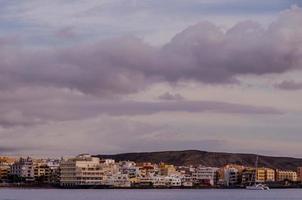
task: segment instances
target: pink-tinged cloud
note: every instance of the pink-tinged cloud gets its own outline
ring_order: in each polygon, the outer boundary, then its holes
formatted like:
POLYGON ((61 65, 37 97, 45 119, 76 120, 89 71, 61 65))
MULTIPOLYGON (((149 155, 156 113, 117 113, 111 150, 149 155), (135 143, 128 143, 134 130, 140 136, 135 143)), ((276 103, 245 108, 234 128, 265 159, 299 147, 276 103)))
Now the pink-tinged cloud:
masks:
POLYGON ((78 90, 84 93, 101 96, 110 95, 120 95, 138 92, 154 82, 177 82, 181 80, 193 80, 208 83, 219 84, 237 82, 236 77, 241 75, 250 74, 258 75, 274 73, 282 73, 294 69, 301 69, 302 49, 302 8, 295 7, 282 13, 277 21, 271 24, 267 29, 256 23, 249 21, 239 23, 225 32, 218 27, 208 22, 203 22, 190 27, 178 34, 167 44, 161 48, 155 48, 134 37, 125 37, 104 41, 89 45, 81 45, 68 48, 37 51, 32 51, 28 49, 5 49, 0 43, 0 84, 2 89, 11 89, 26 86, 51 86, 59 88, 69 88, 78 90))
POLYGON ((27 126, 55 121, 84 120, 82 119, 97 117, 98 115, 121 116, 150 115, 162 112, 177 112, 200 113, 216 113, 258 115, 280 115, 284 113, 282 111, 271 107, 256 106, 223 102, 207 101, 180 101, 158 102, 119 101, 108 102, 88 101, 74 101, 62 100, 59 102, 55 101, 33 102, 35 103, 27 102, 24 103, 20 102, 3 103, 3 105, 7 105, 7 107, 0 110, 0 125, 5 127, 16 126, 27 126))
POLYGON ((68 27, 64 27, 60 29, 56 32, 54 34, 57 38, 64 39, 71 39, 75 37, 76 37, 77 34, 76 33, 74 29, 74 27, 70 26, 66 26, 68 27))

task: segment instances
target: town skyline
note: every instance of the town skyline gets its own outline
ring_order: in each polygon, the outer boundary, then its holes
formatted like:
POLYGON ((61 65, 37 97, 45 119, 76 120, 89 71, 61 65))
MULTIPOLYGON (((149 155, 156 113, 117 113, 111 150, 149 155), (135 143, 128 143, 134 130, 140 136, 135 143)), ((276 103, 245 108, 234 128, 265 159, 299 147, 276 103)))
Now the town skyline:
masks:
POLYGON ((74 155, 84 151, 93 154, 104 153, 108 154, 193 149, 215 152, 248 153, 302 158, 302 105, 302 3, 298 0, 199 0, 139 0, 92 0, 88 1, 74 0, 54 0, 47 2, 36 0, 19 1, 15 0, 1 0, 0 5, 0 155, 42 155, 47 156, 74 155))
MULTIPOLYGON (((97 189, 131 188, 144 189, 173 188, 184 189, 193 188, 197 189, 204 188, 233 188, 241 189, 250 187, 252 184, 261 183, 263 187, 258 190, 269 190, 269 187, 278 188, 301 188, 302 168, 300 166, 302 159, 291 166, 291 170, 286 169, 288 163, 281 160, 279 168, 274 168, 265 161, 266 165, 258 165, 258 156, 257 156, 255 165, 237 160, 230 159, 217 165, 213 164, 201 164, 201 161, 189 164, 174 164, 162 161, 156 162, 150 160, 140 161, 107 158, 100 156, 92 156, 88 154, 81 154, 70 158, 42 159, 40 158, 36 159, 29 157, 24 158, 0 157, 0 187, 23 188, 23 187, 32 188, 97 189)), ((277 160, 282 158, 275 158, 277 160)))

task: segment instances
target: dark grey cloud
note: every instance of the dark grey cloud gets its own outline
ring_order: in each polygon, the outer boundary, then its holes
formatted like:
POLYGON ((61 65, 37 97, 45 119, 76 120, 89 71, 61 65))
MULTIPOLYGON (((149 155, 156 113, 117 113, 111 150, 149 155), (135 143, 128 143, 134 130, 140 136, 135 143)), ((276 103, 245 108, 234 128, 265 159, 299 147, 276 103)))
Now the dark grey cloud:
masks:
POLYGON ((0 43, 0 88, 8 90, 26 86, 38 86, 76 89, 87 94, 102 96, 120 95, 138 92, 153 83, 162 81, 175 82, 186 80, 193 80, 206 83, 218 84, 238 82, 235 77, 248 74, 257 75, 286 72, 293 69, 301 69, 302 47, 302 8, 294 7, 282 13, 277 21, 271 24, 267 29, 256 23, 249 21, 239 23, 227 31, 223 31, 212 23, 202 22, 190 27, 178 34, 167 44, 160 48, 153 47, 134 37, 125 37, 103 41, 98 43, 88 45, 84 44, 62 49, 34 50, 18 48, 5 48, 0 43))
POLYGON ((169 100, 169 101, 171 100, 174 101, 172 100, 177 101, 183 100, 185 99, 181 94, 175 93, 177 94, 172 94, 168 92, 167 92, 163 94, 158 97, 159 100, 169 100))
POLYGON ((301 90, 302 88, 302 82, 298 82, 290 80, 288 81, 284 81, 275 85, 276 88, 284 90, 301 90))
MULTIPOLYGON (((70 47, 39 49, 32 49, 24 47, 15 40, 5 39, 0 40, 0 122, 2 126, 10 127, 16 125, 27 126, 55 121, 78 120, 97 116, 103 114, 118 116, 123 115, 148 115, 161 112, 206 112, 252 114, 282 114, 282 112, 273 108, 222 102, 196 101, 184 101, 180 95, 167 93, 160 96, 160 100, 183 100, 179 101, 145 102, 113 100, 109 103, 108 98, 117 97, 141 91, 154 83, 164 82, 173 83, 192 80, 205 83, 216 84, 221 84, 238 82, 237 77, 246 74, 258 75, 283 73, 294 69, 297 70, 301 68, 302 50, 302 8, 295 7, 282 13, 279 18, 267 28, 250 21, 239 23, 227 31, 222 30, 210 22, 202 22, 189 27, 175 36, 170 42, 162 47, 153 47, 147 44, 140 39, 129 36, 102 41, 91 44, 81 44, 70 47)), ((63 30, 64 36, 71 37, 68 32, 73 30, 63 30)))
POLYGON ((1 147, 0 145, 0 153, 15 152, 21 150, 19 148, 9 147, 1 147))
POLYGON ((11 143, 10 144, 0 143, 0 156, 2 153, 2 155, 19 153, 23 151, 29 151, 33 149, 34 149, 34 148, 28 145, 23 145, 21 144, 17 145, 17 146, 11 143))
POLYGON ((6 92, 0 94, 0 125, 4 127, 23 126, 28 126, 52 122, 76 120, 83 120, 96 117, 100 115, 119 116, 151 115, 156 113, 165 112, 179 112, 200 113, 204 112, 215 113, 248 114, 271 115, 276 115, 283 114, 283 112, 272 107, 258 106, 240 104, 223 102, 207 101, 190 101, 186 100, 178 101, 169 101, 151 102, 137 101, 115 100, 101 100, 92 96, 77 94, 73 94, 72 91, 58 91, 55 89, 48 88, 45 92, 43 87, 39 89, 41 90, 31 91, 28 89, 13 93, 6 92))

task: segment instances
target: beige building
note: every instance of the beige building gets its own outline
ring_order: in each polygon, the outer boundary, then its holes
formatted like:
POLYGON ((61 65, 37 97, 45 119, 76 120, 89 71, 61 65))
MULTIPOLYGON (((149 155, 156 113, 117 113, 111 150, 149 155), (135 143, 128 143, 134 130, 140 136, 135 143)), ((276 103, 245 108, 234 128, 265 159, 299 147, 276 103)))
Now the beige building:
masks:
POLYGON ((12 157, 1 157, 0 155, 0 163, 6 163, 10 165, 12 165, 15 161, 16 163, 17 159, 12 157))
POLYGON ((0 182, 6 179, 7 179, 7 178, 10 173, 10 165, 8 163, 0 162, 0 182))
POLYGON ((218 178, 218 172, 219 168, 211 167, 198 167, 195 172, 192 173, 193 182, 196 184, 203 185, 208 185, 213 186, 217 184, 218 178))
POLYGON ((266 169, 264 168, 258 168, 256 171, 256 181, 259 182, 265 182, 266 180, 266 169))
POLYGON ((260 182, 274 182, 275 180, 275 171, 274 169, 266 168, 258 168, 257 171, 257 178, 256 180, 260 182))
POLYGON ((279 181, 284 181, 286 180, 295 182, 296 180, 297 182, 297 172, 291 171, 287 171, 277 170, 276 173, 276 180, 279 181))
POLYGON ((61 161, 60 166, 61 173, 60 176, 60 185, 64 187, 88 186, 95 185, 101 185, 103 174, 100 163, 100 159, 96 157, 92 157, 89 155, 83 154, 73 158, 67 160, 61 161))
POLYGON ((275 170, 268 168, 258 168, 257 170, 254 168, 245 168, 247 169, 243 170, 242 177, 242 183, 245 184, 250 184, 256 181, 257 182, 271 182, 275 181, 275 170))
POLYGON ((160 163, 159 167, 160 175, 164 176, 168 176, 176 174, 176 169, 174 165, 164 164, 165 163, 160 163))
POLYGON ((50 167, 45 164, 39 163, 34 166, 34 176, 36 181, 46 182, 50 182, 51 171, 50 167))
POLYGON ((274 182, 275 180, 275 174, 276 174, 274 169, 266 168, 265 172, 265 176, 266 182, 274 182))

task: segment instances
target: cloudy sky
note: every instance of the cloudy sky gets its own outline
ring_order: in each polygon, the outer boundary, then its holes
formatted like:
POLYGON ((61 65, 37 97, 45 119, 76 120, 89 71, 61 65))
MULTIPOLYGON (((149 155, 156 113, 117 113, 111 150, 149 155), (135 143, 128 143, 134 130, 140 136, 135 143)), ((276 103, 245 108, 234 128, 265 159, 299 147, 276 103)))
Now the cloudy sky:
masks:
POLYGON ((84 152, 93 153, 114 153, 148 151, 196 149, 212 151, 243 152, 263 154, 302 157, 302 2, 298 0, 101 0, 0 0, 0 154, 9 155, 39 155, 52 156, 71 155, 84 152))

